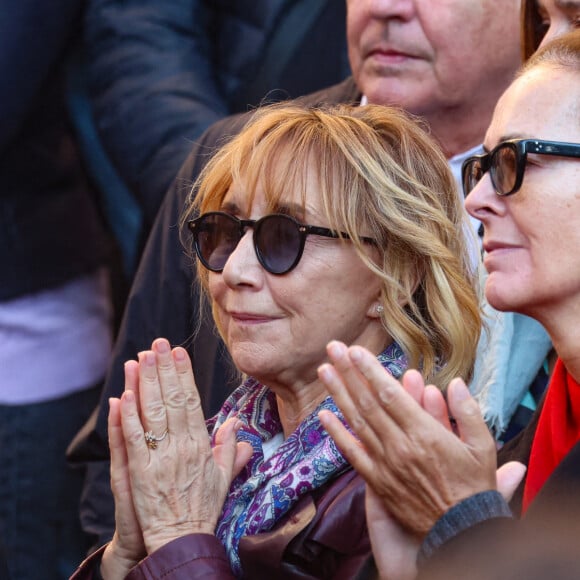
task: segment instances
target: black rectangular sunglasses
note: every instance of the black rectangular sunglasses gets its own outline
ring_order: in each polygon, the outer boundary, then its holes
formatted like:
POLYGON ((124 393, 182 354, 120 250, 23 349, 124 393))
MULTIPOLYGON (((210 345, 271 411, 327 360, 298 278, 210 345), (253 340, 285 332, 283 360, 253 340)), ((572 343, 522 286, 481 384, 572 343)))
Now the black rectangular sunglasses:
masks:
POLYGON ((561 157, 580 158, 580 144, 536 139, 515 139, 502 142, 488 153, 473 156, 465 160, 462 166, 462 180, 465 197, 471 192, 489 170, 492 184, 497 194, 501 196, 510 195, 517 192, 521 187, 523 180, 528 154, 548 155, 561 157))

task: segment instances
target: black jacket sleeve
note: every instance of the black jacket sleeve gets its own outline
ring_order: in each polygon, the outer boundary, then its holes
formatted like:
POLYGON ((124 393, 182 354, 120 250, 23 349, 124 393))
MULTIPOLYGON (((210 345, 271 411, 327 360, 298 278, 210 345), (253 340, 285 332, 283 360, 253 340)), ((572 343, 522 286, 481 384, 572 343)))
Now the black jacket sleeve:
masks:
POLYGON ((79 17, 84 3, 80 0, 52 0, 48 2, 40 2, 36 0, 0 0, 0 71, 3 79, 0 85, 0 156, 27 119, 34 105, 42 98, 42 86, 59 63, 76 21, 79 17))
POLYGON ((192 141, 200 136, 212 123, 228 114, 227 104, 214 77, 212 34, 212 13, 203 0, 90 0, 87 11, 85 27, 88 74, 97 126, 104 145, 121 176, 140 201, 147 224, 152 223, 165 193, 192 147, 192 141))

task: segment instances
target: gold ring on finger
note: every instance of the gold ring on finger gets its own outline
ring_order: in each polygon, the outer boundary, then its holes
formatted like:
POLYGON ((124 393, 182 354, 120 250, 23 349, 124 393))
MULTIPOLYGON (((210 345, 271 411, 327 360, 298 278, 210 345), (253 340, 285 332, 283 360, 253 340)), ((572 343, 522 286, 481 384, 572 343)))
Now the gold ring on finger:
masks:
POLYGON ((168 434, 168 430, 166 428, 164 432, 160 437, 155 436, 152 431, 148 431, 144 433, 144 437, 146 442, 149 449, 157 449, 159 442, 165 439, 168 434))

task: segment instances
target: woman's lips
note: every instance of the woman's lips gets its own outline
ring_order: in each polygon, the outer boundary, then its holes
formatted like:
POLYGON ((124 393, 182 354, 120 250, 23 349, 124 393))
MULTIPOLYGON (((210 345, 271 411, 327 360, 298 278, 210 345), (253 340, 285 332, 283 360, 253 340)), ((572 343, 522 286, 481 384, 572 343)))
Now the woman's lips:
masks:
POLYGON ((489 254, 494 252, 498 252, 504 250, 512 250, 517 249, 518 246, 511 244, 498 241, 484 241, 483 246, 485 252, 489 254))
POLYGON ((499 265, 497 261, 503 258, 511 259, 512 255, 519 249, 519 246, 497 242, 484 243, 484 251, 485 251, 483 259, 484 265, 488 271, 494 268, 494 264, 499 265))
POLYGON ((238 323, 243 324, 251 325, 262 324, 270 322, 276 319, 271 316, 260 314, 241 312, 230 312, 229 316, 238 323))

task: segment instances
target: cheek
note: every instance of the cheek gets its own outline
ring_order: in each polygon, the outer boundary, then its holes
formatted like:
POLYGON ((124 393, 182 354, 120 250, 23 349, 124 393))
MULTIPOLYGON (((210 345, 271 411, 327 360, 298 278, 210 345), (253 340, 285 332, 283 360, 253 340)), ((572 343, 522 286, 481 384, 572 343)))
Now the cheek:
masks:
POLYGON ((347 16, 346 26, 347 30, 347 35, 350 37, 351 32, 356 35, 361 31, 362 24, 365 19, 366 8, 365 7, 366 0, 347 0, 346 4, 347 16))
POLYGON ((352 70, 353 75, 357 76, 356 75, 361 67, 361 58, 362 60, 361 52, 359 46, 359 42, 360 38, 358 33, 351 27, 349 27, 347 36, 348 42, 348 53, 349 63, 352 70))
POLYGON ((214 320, 221 333, 221 327, 223 323, 223 310, 221 307, 226 287, 223 281, 223 277, 219 274, 214 273, 210 273, 208 284, 208 292, 211 309, 214 320))
POLYGON ((296 272, 296 277, 284 281, 275 279, 271 281, 270 289, 276 302, 287 310, 300 313, 300 317, 316 322, 334 318, 341 318, 348 312, 352 311, 355 305, 362 307, 373 296, 378 295, 379 291, 378 279, 360 260, 354 253, 337 252, 320 259, 312 253, 304 259, 305 269, 296 272))
POLYGON ((207 286, 209 296, 212 302, 216 301, 220 295, 222 295, 225 288, 222 275, 214 272, 210 272, 208 277, 208 281, 207 286))
POLYGON ((347 21, 346 25, 347 43, 350 55, 351 53, 359 54, 361 40, 370 24, 370 19, 363 0, 356 0, 348 3, 347 8, 347 21))

